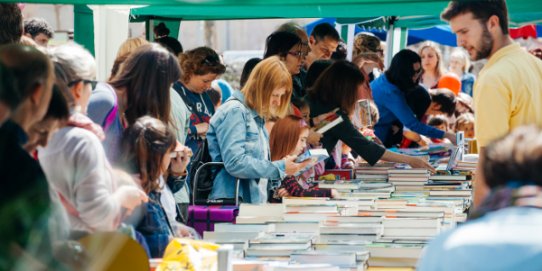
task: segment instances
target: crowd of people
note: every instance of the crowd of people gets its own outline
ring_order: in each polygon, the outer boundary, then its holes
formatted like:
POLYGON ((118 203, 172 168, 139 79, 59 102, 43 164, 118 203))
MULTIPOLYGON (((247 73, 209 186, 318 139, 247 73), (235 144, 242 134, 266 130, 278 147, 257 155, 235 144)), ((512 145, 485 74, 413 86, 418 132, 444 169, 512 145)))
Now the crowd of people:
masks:
MULTIPOLYGON (((481 157, 481 167, 475 183, 475 209, 481 218, 434 242, 420 266, 426 270, 443 270, 441 259, 452 267, 456 258, 473 264, 477 260, 463 252, 448 253, 445 242, 452 240, 470 245, 458 236, 478 232, 485 223, 509 223, 511 216, 540 227, 540 211, 522 208, 527 206, 540 208, 539 145, 542 135, 538 128, 522 128, 503 138, 515 128, 527 124, 542 125, 542 62, 520 48, 509 37, 506 5, 504 1, 459 2, 453 1, 442 14, 458 37, 458 47, 451 55, 448 68, 438 46, 426 42, 416 51, 405 49, 392 56, 390 66, 384 67, 383 42, 369 33, 356 35, 352 61, 346 61, 339 34, 330 24, 319 24, 310 34, 294 23, 284 24, 266 38, 264 56, 247 61, 241 76, 241 89, 234 90, 218 78, 227 70, 219 54, 211 48, 200 47, 185 51, 179 41, 169 36, 169 31, 163 23, 154 28, 155 43, 134 37, 121 44, 108 81, 96 82, 96 63, 89 51, 74 43, 47 48, 48 41, 53 35, 52 28, 42 19, 24 20, 16 4, 0 4, 0 141, 0 173, 5 186, 1 193, 0 216, 4 222, 0 227, 0 270, 40 270, 69 268, 76 261, 59 260, 59 251, 66 252, 66 242, 99 231, 125 231, 143 246, 150 257, 161 257, 169 241, 175 237, 198 238, 198 234, 188 226, 186 208, 194 191, 190 162, 193 155, 207 150, 212 161, 224 163, 213 175, 213 185, 207 196, 212 200, 234 199, 246 203, 280 202, 286 196, 338 197, 335 189, 319 189, 312 180, 327 169, 351 168, 360 160, 372 165, 382 160, 435 171, 426 160, 393 152, 386 148, 426 146, 431 143, 456 143, 456 133, 461 131, 468 138, 477 140, 481 157), (325 148, 331 158, 316 164, 311 160, 300 161, 296 158, 307 149, 325 148), (477 78, 469 72, 469 59, 489 59, 477 78), (323 133, 317 133, 318 127, 336 117, 343 120, 323 133)), ((540 256, 540 246, 524 239, 515 246, 531 245, 540 256)), ((510 225, 502 231, 515 232, 518 226, 510 225)))

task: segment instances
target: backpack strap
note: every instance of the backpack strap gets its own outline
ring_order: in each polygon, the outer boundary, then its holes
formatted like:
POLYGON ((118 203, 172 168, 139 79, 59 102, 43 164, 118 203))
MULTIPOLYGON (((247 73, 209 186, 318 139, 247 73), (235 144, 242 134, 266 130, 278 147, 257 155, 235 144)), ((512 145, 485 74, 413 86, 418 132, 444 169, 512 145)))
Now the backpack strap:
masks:
POLYGON ((116 94, 113 88, 112 87, 108 87, 108 89, 110 89, 112 94, 114 98, 114 104, 113 108, 109 111, 104 121, 102 126, 104 131, 107 131, 113 124, 118 113, 118 99, 116 94))

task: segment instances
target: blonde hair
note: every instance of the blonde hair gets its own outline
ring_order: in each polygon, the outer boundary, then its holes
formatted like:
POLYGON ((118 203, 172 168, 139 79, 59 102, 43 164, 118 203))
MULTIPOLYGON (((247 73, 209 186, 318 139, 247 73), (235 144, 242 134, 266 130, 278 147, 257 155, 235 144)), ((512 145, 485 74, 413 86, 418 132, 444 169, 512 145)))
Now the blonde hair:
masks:
POLYGON ((457 48, 453 50, 450 56, 450 58, 455 58, 460 59, 463 61, 463 65, 462 69, 463 73, 467 73, 470 67, 470 61, 468 56, 464 49, 460 48, 457 48))
POLYGON ((288 111, 292 90, 292 78, 285 64, 276 55, 263 60, 255 67, 241 91, 244 95, 247 106, 255 111, 266 120, 275 117, 284 117, 288 111), (280 88, 285 88, 285 93, 281 98, 281 103, 276 116, 272 115, 269 109, 270 98, 273 91, 280 88))
POLYGON ((475 122, 474 114, 470 113, 463 113, 465 114, 461 114, 456 120, 455 125, 456 132, 459 131, 457 130, 460 125, 472 124, 476 123, 475 122))
POLYGON ((440 78, 445 72, 443 66, 443 60, 442 53, 440 49, 437 45, 436 43, 429 41, 423 43, 418 52, 419 56, 421 57, 423 50, 427 48, 431 48, 435 53, 437 57, 437 64, 435 68, 437 77, 440 78))
POLYGON ((140 47, 144 45, 149 44, 149 42, 143 38, 139 37, 135 38, 130 38, 123 42, 119 48, 117 55, 112 67, 110 76, 109 81, 112 81, 119 72, 121 66, 131 53, 135 51, 140 47))
POLYGON ((116 58, 122 57, 130 54, 133 52, 138 48, 143 45, 145 45, 149 43, 148 41, 141 37, 138 37, 134 38, 130 38, 123 42, 119 48, 116 58))

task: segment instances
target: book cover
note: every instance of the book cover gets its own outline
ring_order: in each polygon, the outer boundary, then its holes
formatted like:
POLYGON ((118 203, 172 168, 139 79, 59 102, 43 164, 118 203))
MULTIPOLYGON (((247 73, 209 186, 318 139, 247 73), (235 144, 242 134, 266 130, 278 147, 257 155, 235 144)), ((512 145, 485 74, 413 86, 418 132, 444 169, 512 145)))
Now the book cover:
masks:
POLYGON ((314 127, 316 132, 322 134, 326 132, 342 122, 343 118, 339 115, 335 113, 331 115, 314 127))
POLYGON ((318 149, 309 149, 307 150, 302 154, 298 156, 295 162, 300 163, 305 161, 309 159, 312 159, 314 163, 317 163, 323 161, 329 157, 329 155, 326 149, 320 148, 318 149))

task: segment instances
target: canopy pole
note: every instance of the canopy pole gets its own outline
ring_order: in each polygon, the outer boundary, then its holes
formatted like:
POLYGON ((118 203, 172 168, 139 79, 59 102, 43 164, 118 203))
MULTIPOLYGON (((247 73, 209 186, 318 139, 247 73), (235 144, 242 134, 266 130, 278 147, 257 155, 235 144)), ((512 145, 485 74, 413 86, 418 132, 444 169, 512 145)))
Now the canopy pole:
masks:
POLYGON ((406 47, 407 43, 408 31, 406 28, 399 27, 395 27, 394 23, 398 19, 394 16, 389 18, 387 36, 387 45, 385 57, 385 63, 388 68, 394 55, 406 47))
POLYGON ((347 45, 347 60, 352 61, 353 52, 353 48, 355 32, 355 24, 348 24, 347 41, 346 39, 347 45))

